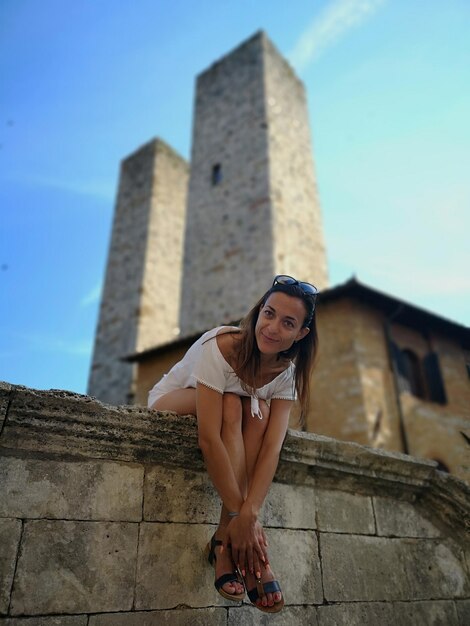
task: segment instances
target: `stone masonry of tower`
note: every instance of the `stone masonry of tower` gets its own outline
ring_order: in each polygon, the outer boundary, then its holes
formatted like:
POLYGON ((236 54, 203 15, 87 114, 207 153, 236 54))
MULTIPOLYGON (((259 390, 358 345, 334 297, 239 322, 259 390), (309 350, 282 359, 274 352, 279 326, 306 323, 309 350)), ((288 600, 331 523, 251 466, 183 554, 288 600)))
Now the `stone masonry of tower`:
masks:
POLYGON ((198 333, 220 323, 228 323, 242 317, 269 286, 274 274, 287 273, 313 282, 320 288, 327 287, 327 265, 320 210, 314 173, 305 91, 302 83, 263 32, 259 32, 198 77, 197 84, 185 242, 182 302, 180 327, 182 336, 198 333))
POLYGON ((162 141, 158 139, 149 142, 123 161, 120 174, 120 181, 107 267, 88 389, 88 393, 106 402, 120 404, 133 402, 135 366, 121 360, 125 355, 173 340, 178 333, 184 224, 186 205, 188 166, 184 160, 162 141))
POLYGON ((210 327, 240 319, 266 290, 275 274, 288 273, 323 288, 327 286, 327 263, 313 163, 305 92, 303 83, 261 30, 197 77, 190 173, 187 163, 161 140, 151 141, 123 161, 112 235, 88 389, 89 394, 112 404, 132 403, 135 395, 135 368, 122 357, 203 332, 210 327))

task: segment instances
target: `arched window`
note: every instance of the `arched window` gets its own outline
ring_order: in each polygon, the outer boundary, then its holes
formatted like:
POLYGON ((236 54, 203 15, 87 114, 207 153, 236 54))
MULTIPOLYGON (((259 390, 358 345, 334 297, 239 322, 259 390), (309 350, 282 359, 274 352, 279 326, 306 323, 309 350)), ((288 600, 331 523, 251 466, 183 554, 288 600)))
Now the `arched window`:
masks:
POLYGON ((393 341, 390 342, 391 357, 400 392, 407 391, 417 397, 430 402, 438 403, 443 405, 447 403, 447 397, 445 389, 444 380, 441 371, 437 352, 430 352, 422 359, 412 350, 408 348, 402 349, 393 341))

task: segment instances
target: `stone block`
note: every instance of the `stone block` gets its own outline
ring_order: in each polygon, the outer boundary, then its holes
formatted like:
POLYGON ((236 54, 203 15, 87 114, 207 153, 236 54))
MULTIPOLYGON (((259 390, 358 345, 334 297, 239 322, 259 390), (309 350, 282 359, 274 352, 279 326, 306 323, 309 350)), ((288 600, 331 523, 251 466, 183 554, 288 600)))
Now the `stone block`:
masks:
POLYGON ((90 616, 89 626, 226 626, 227 620, 227 611, 223 608, 215 608, 190 609, 176 609, 165 611, 149 611, 95 615, 90 616))
POLYGON ((134 465, 105 462, 72 462, 4 457, 0 459, 0 515, 15 517, 94 520, 109 520, 140 521, 142 516, 142 499, 143 467, 134 465))
POLYGON ((314 532, 295 530, 267 529, 267 537, 269 546, 268 550, 270 561, 273 571, 281 586, 285 599, 286 604, 300 605, 319 604, 323 601, 323 597, 317 537, 314 532))
POLYGON ((244 605, 242 608, 230 608, 228 612, 228 626, 305 626, 317 626, 316 610, 313 606, 299 607, 291 607, 285 606, 279 613, 273 614, 264 613, 253 607, 244 605))
POLYGON ((318 626, 442 626, 458 625, 456 610, 453 601, 430 601, 425 602, 381 603, 377 602, 345 603, 318 607, 318 626))
POLYGON ((463 564, 463 558, 447 546, 434 540, 418 539, 389 539, 381 537, 355 536, 336 534, 322 534, 320 538, 324 591, 326 600, 335 602, 350 601, 419 600, 424 599, 461 597, 469 593, 470 587, 463 564))
POLYGON ((455 602, 457 612, 459 621, 458 622, 459 626, 468 626, 470 623, 470 600, 469 599, 465 600, 459 600, 455 602))
POLYGON ((146 471, 144 485, 144 520, 149 521, 192 523, 218 523, 220 514, 220 500, 206 472, 196 471, 181 468, 177 469, 159 466, 154 466, 146 471))
POLYGON ((375 534, 375 526, 372 505, 370 497, 340 491, 317 489, 316 494, 317 521, 319 530, 329 532, 363 534, 375 534))
POLYGON ((129 610, 132 606, 137 549, 138 525, 134 523, 51 521, 32 521, 25 523, 12 596, 12 615, 31 614, 104 612, 129 610))
POLYGON ((0 613, 7 613, 10 601, 10 595, 13 579, 21 532, 21 521, 14 519, 0 519, 0 613))
MULTIPOLYGON (((193 523, 204 523, 217 524, 220 516, 220 500, 206 472, 157 466, 153 466, 146 471, 144 485, 144 521, 151 521, 185 523, 189 520, 193 523)), ((315 528, 315 505, 312 488, 303 486, 274 482, 271 486, 262 511, 261 519, 264 526, 295 528, 315 528)))
POLYGON ((264 526, 290 528, 316 529, 315 514, 315 503, 314 492, 312 488, 296 484, 290 484, 278 482, 273 482, 266 498, 261 515, 261 520, 264 526))
POLYGON ((427 519, 422 516, 414 504, 389 498, 373 497, 373 503, 375 511, 378 535, 402 537, 436 537, 440 536, 439 530, 427 519))
POLYGON ((59 616, 47 616, 23 618, 7 618, 3 620, 0 617, 0 624, 3 626, 87 626, 88 615, 74 616, 61 615, 59 616))
POLYGON ((154 523, 143 523, 140 527, 135 606, 136 610, 163 609, 170 609, 179 605, 184 605, 194 608, 228 604, 214 588, 214 571, 204 556, 204 548, 216 528, 198 524, 154 523))

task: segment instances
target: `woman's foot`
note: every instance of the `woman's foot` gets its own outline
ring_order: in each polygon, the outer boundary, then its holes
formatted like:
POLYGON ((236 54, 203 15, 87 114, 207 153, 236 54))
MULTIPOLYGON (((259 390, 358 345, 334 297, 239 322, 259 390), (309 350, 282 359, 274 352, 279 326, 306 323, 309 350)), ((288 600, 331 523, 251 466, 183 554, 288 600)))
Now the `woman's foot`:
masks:
POLYGON ((251 602, 258 608, 263 611, 272 612, 280 611, 284 604, 282 593, 279 584, 275 579, 269 564, 265 566, 261 564, 261 576, 258 580, 253 574, 247 572, 245 578, 246 589, 251 602))
POLYGON ((222 596, 230 600, 241 601, 245 593, 245 589, 242 580, 237 580, 237 575, 235 571, 235 566, 231 557, 230 551, 226 549, 222 550, 221 541, 215 534, 209 544, 209 562, 215 567, 215 585, 217 589, 222 596), (223 582, 224 578, 228 580, 223 582))

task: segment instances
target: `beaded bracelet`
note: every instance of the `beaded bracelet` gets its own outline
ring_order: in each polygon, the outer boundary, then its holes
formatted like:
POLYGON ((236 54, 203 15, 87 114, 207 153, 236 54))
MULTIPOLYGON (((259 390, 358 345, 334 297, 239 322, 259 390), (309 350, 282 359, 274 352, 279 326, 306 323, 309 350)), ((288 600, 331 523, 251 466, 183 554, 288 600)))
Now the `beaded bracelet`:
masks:
POLYGON ((232 518, 239 516, 241 514, 238 512, 228 512, 228 516, 232 518))

